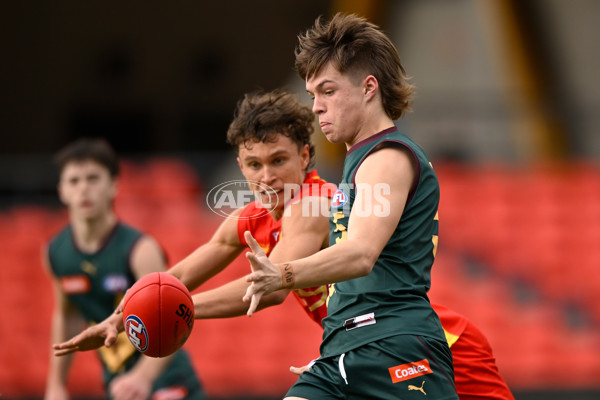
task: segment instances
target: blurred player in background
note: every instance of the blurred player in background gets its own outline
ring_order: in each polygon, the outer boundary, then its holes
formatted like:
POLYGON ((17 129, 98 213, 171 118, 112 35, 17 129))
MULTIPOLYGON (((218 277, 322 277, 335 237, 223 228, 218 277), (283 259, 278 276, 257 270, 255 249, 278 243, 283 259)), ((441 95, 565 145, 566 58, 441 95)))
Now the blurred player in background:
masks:
POLYGON ((328 316, 323 320, 324 331, 320 357, 309 371, 302 374, 286 395, 287 399, 421 399, 424 395, 438 399, 458 399, 455 387, 452 357, 440 320, 429 302, 427 294, 431 284, 431 271, 437 246, 438 224, 439 184, 430 162, 422 149, 408 137, 398 131, 394 124, 410 107, 413 87, 409 84, 395 47, 378 27, 357 16, 338 13, 327 23, 318 18, 313 27, 300 36, 296 54, 296 68, 313 100, 313 111, 317 114, 322 131, 330 142, 346 144, 347 150, 342 181, 332 201, 330 223, 330 246, 308 257, 278 264, 268 259, 248 231, 244 235, 253 252, 247 255, 253 271, 247 278, 250 285, 244 299, 251 303, 247 314, 252 315, 264 295, 283 289, 292 289, 331 283, 327 305, 328 316))
MULTIPOLYGON (((153 238, 119 221, 112 207, 117 191, 118 159, 110 145, 102 139, 80 139, 64 148, 54 156, 60 175, 58 189, 60 200, 67 206, 70 222, 49 242, 44 260, 54 283, 55 305, 51 329, 51 343, 62 342, 79 332, 84 324, 92 325, 102 321, 111 315, 126 291, 136 280, 147 273, 165 270, 165 257, 160 247, 153 238)), ((163 359, 145 357, 136 351, 125 335, 119 335, 112 347, 98 349, 103 369, 103 377, 108 397, 116 399, 194 399, 205 399, 203 390, 187 354, 183 350, 163 359)), ((66 385, 71 358, 50 356, 45 400, 69 399, 66 385)))

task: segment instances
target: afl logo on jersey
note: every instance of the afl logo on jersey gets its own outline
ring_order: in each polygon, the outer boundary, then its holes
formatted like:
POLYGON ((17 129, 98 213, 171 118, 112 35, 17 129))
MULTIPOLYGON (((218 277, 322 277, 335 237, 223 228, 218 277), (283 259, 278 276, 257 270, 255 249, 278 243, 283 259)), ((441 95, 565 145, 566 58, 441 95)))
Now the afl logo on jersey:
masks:
POLYGON ((145 326, 141 319, 135 315, 131 315, 126 318, 124 329, 128 336, 130 341, 138 351, 143 352, 147 350, 149 342, 148 339, 148 334, 145 326))
POLYGON ((346 194, 340 189, 338 189, 334 194, 332 200, 331 206, 334 207, 340 207, 344 205, 348 200, 348 198, 346 194))

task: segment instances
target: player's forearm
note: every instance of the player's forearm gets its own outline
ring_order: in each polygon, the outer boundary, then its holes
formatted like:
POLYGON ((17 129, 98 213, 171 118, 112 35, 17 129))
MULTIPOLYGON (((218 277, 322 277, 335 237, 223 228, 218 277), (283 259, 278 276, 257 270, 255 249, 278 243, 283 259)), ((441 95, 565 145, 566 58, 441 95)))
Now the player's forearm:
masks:
POLYGON ((70 355, 62 357, 54 357, 51 353, 46 383, 46 391, 59 390, 65 390, 67 381, 68 373, 72 360, 72 356, 70 355))
MULTIPOLYGON (((68 374, 72 360, 72 356, 56 357, 51 353, 47 378, 47 390, 61 390, 66 388, 66 385, 68 374)), ((51 343, 59 343, 64 341, 76 333, 72 323, 67 323, 67 318, 59 312, 55 312, 52 319, 51 334, 51 343)))
POLYGON ((65 389, 67 381, 69 371, 72 360, 72 355, 61 357, 56 357, 50 354, 50 359, 47 378, 46 384, 47 390, 51 389, 56 390, 65 389))
POLYGON ((378 254, 372 247, 365 243, 358 241, 348 241, 348 240, 320 251, 311 256, 287 263, 291 265, 293 276, 293 285, 291 288, 301 288, 315 286, 348 280, 368 275, 371 271, 378 254))
MULTIPOLYGON (((198 293, 192 296, 194 302, 195 314, 196 319, 228 318, 245 315, 248 309, 248 304, 242 301, 248 285, 244 278, 230 282, 220 287, 204 292, 198 293)), ((264 296, 258 309, 263 309, 272 306, 280 304, 284 301, 289 291, 283 290, 264 296)))
POLYGON ((207 243, 197 249, 192 253, 172 267, 167 272, 179 279, 191 292, 221 271, 238 256, 240 250, 226 246, 221 246, 210 243, 207 243))

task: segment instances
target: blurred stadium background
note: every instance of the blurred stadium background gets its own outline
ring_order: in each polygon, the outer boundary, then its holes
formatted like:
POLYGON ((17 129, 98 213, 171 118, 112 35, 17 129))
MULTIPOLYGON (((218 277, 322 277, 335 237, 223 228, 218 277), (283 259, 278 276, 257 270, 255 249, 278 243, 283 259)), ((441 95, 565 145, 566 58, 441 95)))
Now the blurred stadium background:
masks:
MULTIPOLYGON (((124 169, 117 209, 120 217, 158 237, 174 263, 206 240, 221 220, 207 210, 204 196, 215 184, 240 177, 224 136, 237 100, 247 91, 287 87, 308 103, 301 83, 292 70, 296 34, 312 25, 315 17, 341 11, 360 13, 381 26, 394 41, 418 91, 413 112, 398 124, 427 150, 439 175, 442 193, 440 209, 441 240, 433 275, 432 298, 469 316, 486 333, 494 349, 500 370, 518 399, 600 399, 600 139, 600 78, 600 2, 593 0, 444 0, 402 1, 353 0, 157 2, 55 1, 49 2, 3 2, 0 15, 2 127, 0 159, 0 399, 31 399, 43 397, 49 349, 49 321, 53 303, 49 279, 40 264, 40 248, 67 221, 56 197, 51 154, 76 137, 101 135, 109 139, 123 158, 124 169)), ((283 306, 246 318, 198 322, 187 345, 211 399, 279 399, 294 379, 287 367, 302 364, 317 356, 320 331, 290 298, 283 306)), ((75 398, 98 398, 102 396, 98 365, 92 352, 77 357, 70 382, 75 398)), ((344 149, 326 143, 316 129, 319 173, 331 182, 338 182, 344 149)), ((242 260, 204 287, 212 287, 247 272, 246 262, 242 260)))

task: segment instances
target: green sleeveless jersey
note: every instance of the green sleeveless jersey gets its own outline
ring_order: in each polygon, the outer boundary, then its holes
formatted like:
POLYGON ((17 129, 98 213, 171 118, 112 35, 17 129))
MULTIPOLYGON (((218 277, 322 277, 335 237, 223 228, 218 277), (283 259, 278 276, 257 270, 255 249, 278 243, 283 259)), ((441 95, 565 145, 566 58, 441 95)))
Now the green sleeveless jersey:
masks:
MULTIPOLYGON (((52 271, 59 282, 62 291, 69 301, 79 312, 89 325, 99 323, 112 313, 123 297, 127 289, 136 281, 130 267, 130 257, 134 246, 142 236, 141 232, 129 226, 117 223, 100 250, 92 253, 85 253, 78 249, 75 243, 71 225, 66 226, 48 244, 48 257, 52 271)), ((105 381, 109 381, 114 375, 130 368, 140 356, 122 332, 118 337, 117 343, 110 350, 104 347, 98 349, 103 366, 105 381)))
MULTIPOLYGON (((143 235, 139 230, 118 222, 100 250, 93 253, 85 253, 78 249, 74 241, 72 228, 69 224, 51 240, 48 246, 48 257, 52 271, 60 283, 62 291, 90 325, 98 323, 111 315, 129 288, 135 281, 129 261, 134 246, 143 235)), ((203 391, 197 377, 194 373, 191 361, 186 353, 181 349, 175 355, 170 365, 153 384, 153 391, 175 385, 184 388, 188 394, 188 398, 203 398, 203 391)), ((105 386, 117 375, 132 368, 141 355, 132 345, 124 332, 121 332, 117 338, 117 342, 109 348, 102 346, 98 350, 102 364, 105 386)))
POLYGON ((136 281, 130 269, 130 255, 135 244, 142 236, 141 232, 129 226, 119 223, 112 231, 101 249, 93 253, 85 253, 76 248, 71 225, 67 226, 52 239, 48 248, 48 254, 53 273, 60 282, 63 291, 89 324, 97 323, 110 316, 123 297, 127 289, 136 281))
MULTIPOLYGON (((362 162, 379 146, 400 146, 409 150, 416 161, 416 176, 399 223, 381 253, 369 275, 330 285, 330 294, 328 300, 328 315, 323 321, 324 332, 321 353, 323 357, 337 355, 370 342, 399 334, 421 335, 446 340, 438 317, 430 305, 427 293, 430 287, 430 274, 437 246, 438 230, 437 212, 439 201, 439 186, 437 178, 425 153, 416 143, 393 127, 385 130, 353 146, 348 152, 345 160, 342 181, 332 201, 330 220, 330 246, 346 239, 348 222, 357 191, 370 189, 376 202, 379 194, 385 194, 386 184, 370 188, 355 186, 354 177, 362 162)), ((354 210, 359 213, 385 216, 385 210, 395 206, 380 196, 381 204, 372 204, 365 210, 354 210)))
MULTIPOLYGON (((130 268, 130 256, 135 245, 143 235, 139 230, 119 222, 110 234, 102 248, 93 253, 85 253, 78 249, 75 243, 71 226, 66 226, 48 244, 48 256, 52 272, 59 281, 62 291, 90 325, 98 323, 110 316, 123 297, 126 291, 136 280, 130 268)), ((170 387, 179 387, 185 389, 188 399, 204 399, 203 389, 193 369, 191 360, 185 351, 179 350, 168 367, 153 384, 153 391, 170 387)), ((123 331, 118 337, 116 343, 110 348, 100 347, 98 351, 103 368, 105 386, 117 375, 132 368, 141 355, 128 340, 126 335, 123 331)))

